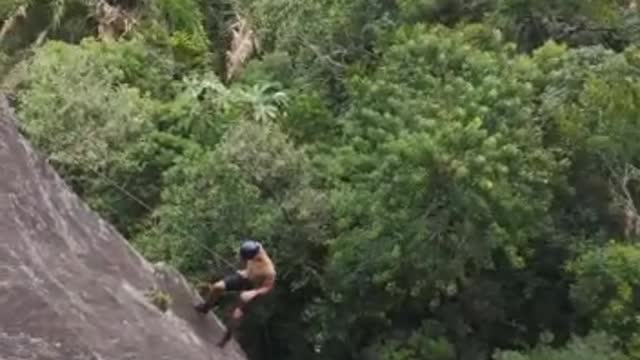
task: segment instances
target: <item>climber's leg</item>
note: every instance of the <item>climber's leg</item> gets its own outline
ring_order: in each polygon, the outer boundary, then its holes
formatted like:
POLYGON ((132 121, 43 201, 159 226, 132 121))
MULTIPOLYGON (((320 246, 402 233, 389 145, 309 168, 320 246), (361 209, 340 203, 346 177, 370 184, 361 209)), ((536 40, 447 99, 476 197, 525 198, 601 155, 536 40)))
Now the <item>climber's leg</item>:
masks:
MULTIPOLYGON (((231 318, 228 322, 226 331, 223 337, 217 345, 223 348, 231 338, 238 328, 244 315, 244 307, 247 305, 241 301, 243 300, 238 299, 236 305, 235 305, 231 314, 231 318)), ((240 273, 236 276, 230 277, 226 287, 231 288, 235 291, 243 291, 251 289, 254 287, 252 283, 240 273)))
POLYGON ((212 285, 208 294, 204 302, 195 306, 195 309, 199 312, 206 313, 216 306, 219 299, 226 291, 242 291, 254 287, 250 280, 245 277, 239 272, 235 272, 212 285))
POLYGON ((222 281, 223 282, 225 291, 235 291, 237 292, 247 290, 253 288, 252 282, 240 272, 236 272, 232 274, 225 277, 222 281))
POLYGON ((226 332, 221 340, 218 344, 219 347, 224 347, 231 338, 233 334, 239 326, 242 318, 244 314, 241 305, 236 306, 232 313, 231 319, 228 324, 226 332))
POLYGON ((216 306, 218 301, 222 295, 225 291, 225 285, 223 279, 211 285, 209 290, 205 297, 204 302, 200 303, 195 306, 196 311, 203 313, 208 313, 212 308, 216 306))

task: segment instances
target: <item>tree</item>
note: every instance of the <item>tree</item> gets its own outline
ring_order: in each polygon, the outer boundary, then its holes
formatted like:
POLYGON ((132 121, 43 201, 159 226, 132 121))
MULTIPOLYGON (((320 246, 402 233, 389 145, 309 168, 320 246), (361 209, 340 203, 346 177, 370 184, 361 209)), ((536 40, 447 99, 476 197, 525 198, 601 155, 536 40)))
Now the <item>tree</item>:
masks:
POLYGON ((615 360, 625 360, 629 358, 618 350, 613 345, 610 337, 603 333, 593 333, 583 338, 579 337, 574 337, 564 348, 554 348, 544 343, 524 353, 513 351, 503 351, 497 352, 493 359, 497 360, 571 360, 575 359, 594 360, 606 359, 615 360))
POLYGON ((603 331, 614 336, 618 346, 625 350, 634 358, 640 357, 640 323, 637 317, 638 303, 640 287, 640 273, 637 266, 640 261, 640 250, 636 245, 619 243, 613 241, 606 246, 590 249, 569 265, 576 278, 576 282, 572 287, 571 296, 579 310, 581 315, 593 321, 593 328, 598 331, 603 331))
POLYGON ((262 242, 276 261, 278 276, 278 286, 273 299, 267 300, 266 309, 256 314, 258 330, 268 325, 267 320, 287 329, 286 334, 276 330, 270 337, 283 348, 258 347, 255 337, 249 338, 247 346, 257 358, 269 358, 270 354, 281 356, 296 356, 296 348, 304 343, 304 323, 300 318, 304 303, 323 287, 320 277, 326 238, 324 228, 328 215, 324 194, 312 187, 307 156, 303 149, 295 148, 282 130, 271 121, 257 122, 251 119, 238 120, 224 136, 222 142, 211 151, 196 151, 188 154, 166 174, 164 181, 170 185, 163 192, 163 203, 154 213, 154 225, 134 242, 149 258, 169 260, 186 274, 207 280, 212 276, 221 276, 231 269, 220 259, 234 259, 238 242, 244 237, 255 238, 262 242), (209 262, 213 262, 214 268, 210 269, 209 262))
POLYGON ((502 310, 471 296, 493 296, 474 287, 474 283, 501 266, 516 268, 524 266, 530 244, 542 235, 552 194, 550 186, 561 168, 553 154, 542 147, 542 131, 535 122, 531 122, 533 87, 527 78, 532 63, 510 55, 508 50, 497 53, 475 47, 473 41, 484 38, 483 45, 500 42, 490 30, 477 26, 454 31, 439 27, 430 30, 417 26, 400 29, 375 74, 369 77, 355 76, 350 83, 354 103, 342 123, 342 139, 327 156, 321 156, 325 180, 332 189, 336 218, 329 269, 333 286, 327 300, 325 336, 336 337, 351 357, 373 339, 394 329, 414 328, 414 320, 431 315, 440 320, 461 358, 472 358, 488 351, 494 324, 504 322, 502 310), (495 263, 496 254, 504 254, 508 260, 505 264, 495 263), (467 326, 474 327, 474 335, 467 334, 467 326), (407 311, 415 316, 406 319, 407 311), (365 303, 361 299, 377 299, 365 303))
POLYGON ((561 42, 566 42, 578 46, 602 44, 615 49, 623 49, 626 45, 626 41, 623 37, 624 26, 620 26, 625 12, 631 2, 626 0, 617 1, 599 0, 570 0, 566 1, 544 0, 497 0, 495 21, 510 34, 513 34, 512 39, 518 42, 524 51, 531 51, 544 44, 545 40, 552 39, 561 42))

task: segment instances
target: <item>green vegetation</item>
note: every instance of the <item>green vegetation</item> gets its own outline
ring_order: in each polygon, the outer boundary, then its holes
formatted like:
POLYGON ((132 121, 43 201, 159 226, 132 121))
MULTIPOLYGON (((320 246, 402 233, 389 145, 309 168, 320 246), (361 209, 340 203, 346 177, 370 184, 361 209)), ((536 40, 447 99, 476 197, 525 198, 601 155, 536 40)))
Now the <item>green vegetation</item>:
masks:
POLYGON ((241 237, 252 237, 264 242, 278 267, 278 287, 272 295, 259 300, 242 329, 240 340, 252 359, 615 360, 640 359, 640 215, 635 204, 640 197, 640 21, 635 1, 463 0, 277 0, 45 1, 13 0, 0 3, 0 82, 13 95, 24 132, 86 201, 112 223, 150 260, 170 262, 196 283, 225 273, 241 237))
POLYGON ((158 289, 152 289, 147 292, 146 295, 150 302, 154 305, 161 311, 164 313, 168 310, 172 303, 172 299, 170 295, 165 292, 158 289))

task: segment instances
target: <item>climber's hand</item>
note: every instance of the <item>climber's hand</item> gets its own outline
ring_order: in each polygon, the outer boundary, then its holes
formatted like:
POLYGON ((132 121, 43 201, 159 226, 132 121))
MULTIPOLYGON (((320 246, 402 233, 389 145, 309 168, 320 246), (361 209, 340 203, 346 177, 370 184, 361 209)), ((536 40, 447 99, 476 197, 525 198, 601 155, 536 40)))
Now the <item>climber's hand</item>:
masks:
POLYGON ((256 297, 257 293, 255 291, 249 290, 251 291, 245 291, 240 293, 240 300, 245 304, 249 302, 256 297))

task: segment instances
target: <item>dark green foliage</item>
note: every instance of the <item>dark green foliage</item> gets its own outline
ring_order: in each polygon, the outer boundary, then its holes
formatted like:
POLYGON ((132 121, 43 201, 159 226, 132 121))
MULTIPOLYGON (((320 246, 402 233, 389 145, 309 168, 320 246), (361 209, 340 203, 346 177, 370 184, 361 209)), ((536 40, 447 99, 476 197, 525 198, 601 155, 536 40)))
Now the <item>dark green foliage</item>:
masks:
POLYGON ((625 360, 632 359, 615 349, 609 336, 602 333, 594 333, 584 338, 574 337, 569 343, 566 348, 557 349, 544 344, 538 346, 525 353, 520 353, 513 351, 502 351, 497 353, 494 357, 495 360, 590 360, 625 360))
POLYGON ((637 313, 639 309, 640 273, 638 266, 640 262, 640 250, 637 246, 619 244, 612 242, 601 248, 596 248, 587 252, 577 259, 571 266, 571 270, 575 273, 577 280, 571 291, 571 297, 582 315, 593 321, 594 328, 600 331, 605 331, 616 336, 619 340, 621 346, 635 357, 640 356, 640 323, 637 317, 637 313))

